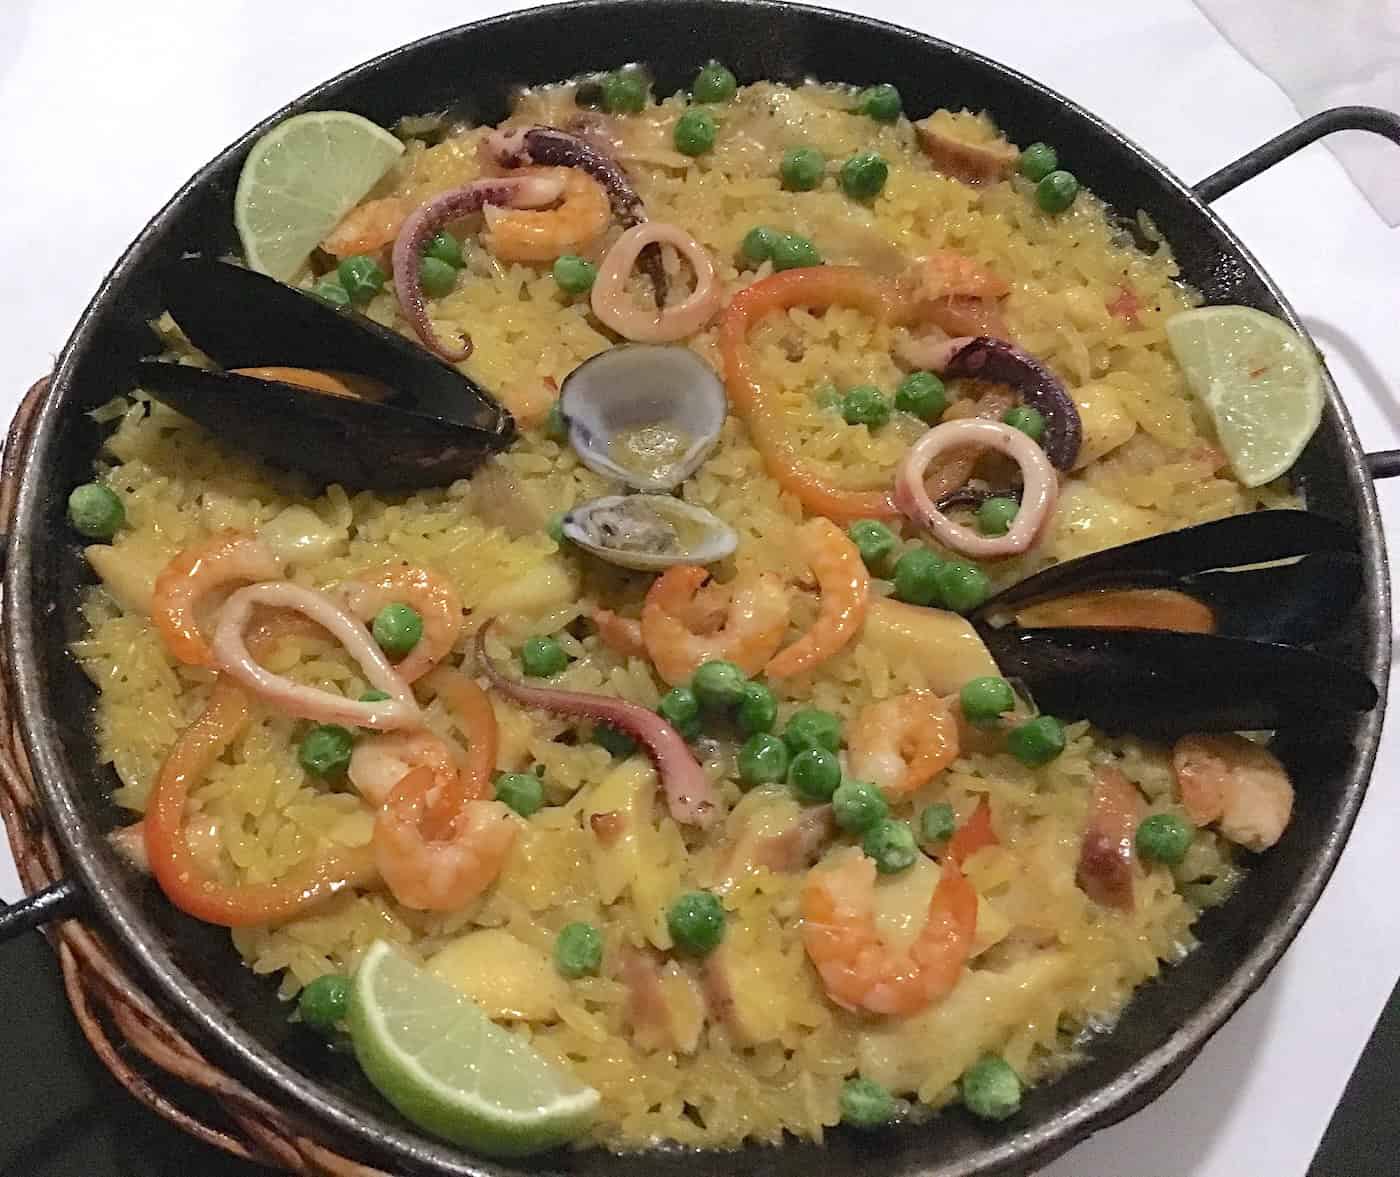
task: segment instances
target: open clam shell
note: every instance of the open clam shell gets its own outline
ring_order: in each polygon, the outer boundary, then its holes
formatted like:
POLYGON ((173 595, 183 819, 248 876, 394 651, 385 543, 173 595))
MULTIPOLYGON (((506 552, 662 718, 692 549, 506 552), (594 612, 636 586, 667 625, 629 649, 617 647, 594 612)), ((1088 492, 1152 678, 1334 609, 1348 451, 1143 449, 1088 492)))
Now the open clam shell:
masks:
POLYGON ((734 530, 709 511, 668 495, 639 494, 604 497, 581 504, 566 514, 561 525, 563 534, 580 548, 609 563, 638 571, 660 571, 678 564, 711 564, 731 555, 739 540, 734 530))
POLYGON ((141 388, 225 438, 270 460, 323 480, 376 490, 441 485, 465 476, 491 454, 508 446, 517 435, 512 417, 489 394, 452 367, 396 333, 354 312, 337 310, 300 291, 231 263, 191 256, 174 264, 161 277, 166 308, 193 344, 224 370, 142 360, 136 375, 141 388), (337 395, 284 380, 229 371, 257 367, 332 371, 377 382, 386 394, 379 402, 337 395))
POLYGON ((584 362, 571 372, 562 384, 558 407, 567 425, 571 444, 587 468, 639 491, 662 492, 674 489, 693 474, 715 446, 728 411, 723 384, 707 364, 685 346, 629 344, 614 347, 584 362))

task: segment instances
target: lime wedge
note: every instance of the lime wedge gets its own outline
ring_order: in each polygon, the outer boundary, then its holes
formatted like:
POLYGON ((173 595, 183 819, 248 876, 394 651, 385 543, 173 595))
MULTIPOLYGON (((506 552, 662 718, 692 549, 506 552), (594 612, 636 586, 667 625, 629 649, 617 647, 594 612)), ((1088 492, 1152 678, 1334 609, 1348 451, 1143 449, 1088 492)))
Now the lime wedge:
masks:
POLYGON ((348 1023, 356 1056, 367 1077, 392 1105, 416 1125, 449 1141, 495 1156, 520 1156, 548 1149, 574 1138, 586 1129, 599 1102, 599 1093, 549 1061, 519 1037, 495 1025, 472 1001, 452 986, 418 968, 384 941, 375 941, 358 968, 351 989, 348 1023))
POLYGON ((280 123, 253 145, 239 178, 234 205, 234 217, 248 266, 282 281, 289 281, 306 261, 311 252, 387 172, 404 150, 404 145, 389 132, 357 114, 341 111, 321 111, 295 116, 280 123))
POLYGON ((1182 312, 1167 320, 1166 330, 1170 346, 1190 385, 1212 416, 1221 444, 1237 477, 1247 487, 1257 487, 1284 474, 1293 464, 1319 425, 1324 398, 1322 368, 1312 345, 1280 319, 1244 306, 1210 306, 1182 312))

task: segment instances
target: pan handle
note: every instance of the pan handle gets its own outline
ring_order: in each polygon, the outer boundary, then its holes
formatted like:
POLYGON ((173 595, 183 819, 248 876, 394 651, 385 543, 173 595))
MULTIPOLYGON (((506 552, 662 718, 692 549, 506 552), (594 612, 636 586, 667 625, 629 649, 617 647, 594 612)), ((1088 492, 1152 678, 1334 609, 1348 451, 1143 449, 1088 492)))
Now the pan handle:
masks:
POLYGON ((52 920, 64 918, 77 914, 84 903, 84 894, 76 881, 70 878, 62 878, 12 905, 0 906, 0 944, 52 920))
MULTIPOLYGON (((1211 203, 1278 163, 1325 136, 1339 131, 1358 130, 1378 134, 1400 145, 1400 115, 1375 107, 1357 105, 1334 108, 1311 116, 1202 180, 1192 190, 1204 202, 1211 203)), ((1368 473, 1375 480, 1400 476, 1400 449, 1366 454, 1368 473)))
POLYGON ((1355 105, 1334 108, 1311 116, 1207 177, 1194 186, 1193 191, 1204 202, 1211 203, 1278 163, 1325 136, 1339 131, 1356 130, 1379 134, 1400 146, 1400 115, 1375 107, 1355 105))

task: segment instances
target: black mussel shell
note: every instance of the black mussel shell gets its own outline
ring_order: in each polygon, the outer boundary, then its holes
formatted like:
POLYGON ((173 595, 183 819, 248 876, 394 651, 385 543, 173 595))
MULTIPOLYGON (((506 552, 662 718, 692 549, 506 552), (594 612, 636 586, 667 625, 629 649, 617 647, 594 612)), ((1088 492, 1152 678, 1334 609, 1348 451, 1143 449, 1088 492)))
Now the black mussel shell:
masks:
POLYGON ((161 277, 166 308, 193 344, 224 368, 280 366, 347 372, 381 381, 390 393, 379 403, 334 396, 283 382, 152 361, 138 364, 139 386, 220 436, 273 461, 326 481, 373 489, 401 489, 445 484, 468 474, 488 456, 508 446, 516 436, 514 420, 503 407, 454 368, 394 332, 354 312, 338 310, 305 293, 231 263, 192 256, 171 265, 161 277))
POLYGON ((1041 708, 1066 719, 1087 719, 1107 731, 1166 737, 1194 731, 1268 730, 1373 710, 1379 699, 1377 689, 1364 675, 1343 662, 1297 647, 1215 635, 1083 628, 1000 629, 978 627, 1005 677, 1023 681, 1041 708))
POLYGON ((1336 521, 1310 511, 1268 510, 1225 518, 1115 547, 1047 568, 989 599, 978 611, 978 617, 1000 620, 1021 607, 1088 590, 1104 588, 1170 588, 1189 594, 1213 608, 1218 634, 1278 642, 1304 642, 1332 631, 1349 614, 1362 589, 1363 569, 1354 532, 1336 521))

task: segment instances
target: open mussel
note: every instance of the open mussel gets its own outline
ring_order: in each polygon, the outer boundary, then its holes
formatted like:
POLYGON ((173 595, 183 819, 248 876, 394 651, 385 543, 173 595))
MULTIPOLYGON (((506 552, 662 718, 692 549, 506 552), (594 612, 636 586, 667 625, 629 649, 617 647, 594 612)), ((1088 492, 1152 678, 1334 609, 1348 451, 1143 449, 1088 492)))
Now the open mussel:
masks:
POLYGON ((1022 682, 1042 709, 1055 714, 1088 719, 1106 731, 1166 737, 1190 732, 1265 730, 1298 725, 1316 728, 1323 720, 1372 711, 1378 702, 1378 690, 1365 675, 1343 662, 1297 647, 1210 634, 1093 628, 999 629, 981 627, 981 635, 1005 677, 1022 682))
POLYGON ((191 256, 172 264, 162 276, 161 292, 165 307, 192 344, 223 370, 147 360, 138 364, 138 385, 156 398, 205 425, 219 437, 320 480, 373 489, 404 489, 445 484, 467 475, 487 457, 515 440, 513 417, 487 393, 455 369, 394 332, 354 312, 338 310, 305 293, 231 263, 191 256))
POLYGON ((976 616, 993 627, 1010 625, 1039 630, 1056 627, 1168 629, 1277 642, 1307 642, 1332 631, 1351 611, 1362 588, 1363 568, 1352 531, 1319 513, 1297 510, 1266 510, 1205 523, 1126 544, 1052 566, 987 600, 976 616))

